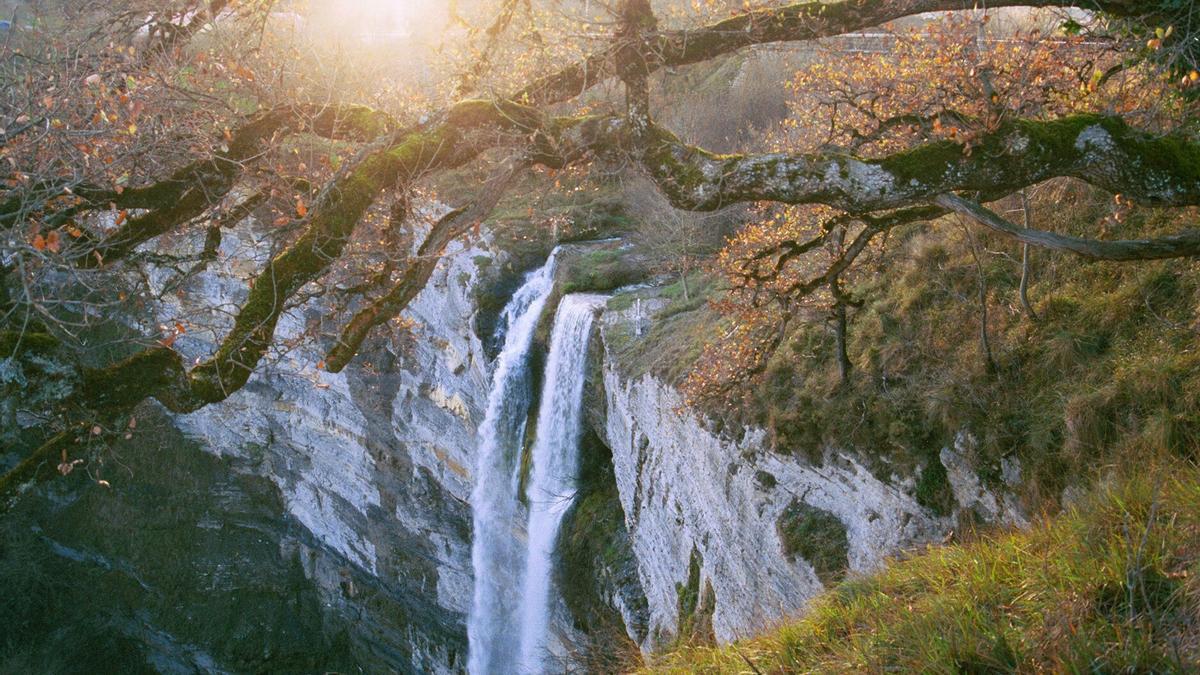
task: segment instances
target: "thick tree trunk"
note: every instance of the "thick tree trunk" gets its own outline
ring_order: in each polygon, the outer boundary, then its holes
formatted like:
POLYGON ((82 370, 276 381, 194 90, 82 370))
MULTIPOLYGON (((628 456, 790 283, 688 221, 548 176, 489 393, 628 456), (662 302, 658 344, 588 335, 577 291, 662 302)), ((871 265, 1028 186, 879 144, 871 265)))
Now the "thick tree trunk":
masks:
POLYGON ((617 74, 626 86, 626 118, 636 142, 640 143, 645 138, 651 123, 649 100, 649 75, 656 58, 650 44, 657 29, 657 20, 653 13, 649 0, 622 0, 618 10, 620 23, 616 35, 617 50, 615 56, 617 74))

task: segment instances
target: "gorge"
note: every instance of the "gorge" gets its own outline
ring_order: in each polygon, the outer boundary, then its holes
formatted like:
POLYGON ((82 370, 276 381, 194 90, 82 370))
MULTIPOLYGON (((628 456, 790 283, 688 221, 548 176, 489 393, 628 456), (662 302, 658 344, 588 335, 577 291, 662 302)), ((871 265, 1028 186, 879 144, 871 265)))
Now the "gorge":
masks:
MULTIPOLYGON (((302 377, 293 365, 268 370, 226 403, 157 423, 169 437, 176 426, 201 445, 190 452, 219 458, 236 475, 262 482, 280 495, 278 505, 261 507, 257 529, 278 547, 249 554, 238 565, 261 567, 270 559, 299 566, 294 582, 320 600, 324 646, 268 632, 255 638, 274 661, 285 653, 327 664, 338 658, 404 672, 511 672, 522 662, 530 672, 556 672, 555 661, 575 652, 570 642, 601 626, 587 615, 615 616, 620 631, 646 650, 660 649, 692 619, 679 611, 689 592, 700 598, 690 610, 721 640, 733 639, 797 610, 824 585, 803 555, 789 550, 779 523, 799 513, 831 514, 846 543, 842 568, 872 570, 890 551, 940 538, 953 527, 951 517, 933 517, 909 495, 914 478, 882 482, 849 454, 833 449, 822 468, 769 450, 761 432, 751 429, 734 438, 712 432, 669 386, 650 375, 632 376, 614 347, 669 304, 652 288, 629 291, 644 298, 635 309, 609 308, 593 326, 596 311, 615 302, 600 296, 561 295, 553 288, 596 247, 572 244, 556 251, 529 273, 501 310, 496 332, 504 341, 493 362, 480 338, 461 331, 477 313, 474 299, 491 271, 503 267, 504 253, 473 246, 453 252, 409 310, 418 325, 413 343, 380 343, 375 361, 394 364, 378 374, 362 370, 302 377), (615 541, 616 548, 592 561, 595 579, 572 579, 569 607, 554 589, 565 583, 554 570, 569 537, 557 529, 563 523, 615 541), (602 462, 613 487, 605 502, 621 520, 578 523, 570 499, 579 462, 602 462), (586 458, 574 459, 581 435, 586 458)), ((130 589, 130 601, 154 589, 167 561, 130 534, 139 530, 138 495, 119 483, 110 496, 75 487, 61 497, 24 500, 10 523, 41 522, 47 541, 81 550, 61 559, 66 579, 96 566, 143 580, 144 590, 130 589), (124 518, 96 551, 61 529, 96 503, 124 504, 124 518)), ((996 520, 1020 516, 969 478, 970 439, 943 451, 960 509, 985 505, 996 520)), ((169 507, 200 534, 211 525, 211 497, 171 489, 144 460, 132 459, 138 484, 162 484, 169 507)), ((116 630, 123 635, 162 634, 171 645, 204 642, 168 605, 116 630)), ((256 658, 220 651, 188 652, 162 648, 191 667, 242 670, 256 658)), ((134 438, 121 453, 135 459, 155 453, 152 437, 134 438)), ((170 555, 176 562, 205 566, 211 544, 202 544, 191 559, 170 555)), ((268 611, 281 589, 270 581, 260 611, 268 611)), ((237 276, 232 269, 218 290, 237 294, 237 276)), ((60 620, 85 609, 56 609, 60 620)), ((228 589, 231 601, 243 592, 237 583, 228 589)))

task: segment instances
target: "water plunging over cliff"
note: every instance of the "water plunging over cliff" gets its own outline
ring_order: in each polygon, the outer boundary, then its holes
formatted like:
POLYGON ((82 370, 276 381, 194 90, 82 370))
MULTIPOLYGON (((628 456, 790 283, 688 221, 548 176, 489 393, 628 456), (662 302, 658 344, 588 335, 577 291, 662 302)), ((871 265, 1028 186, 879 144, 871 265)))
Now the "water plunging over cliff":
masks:
POLYGON ((505 630, 515 622, 517 606, 512 591, 517 585, 525 555, 512 531, 519 512, 516 490, 510 476, 516 469, 530 401, 528 354, 539 318, 552 288, 557 248, 544 266, 530 273, 504 309, 501 317, 504 345, 498 357, 484 420, 480 427, 475 483, 471 498, 473 521, 472 559, 475 579, 473 602, 468 622, 468 671, 475 674, 502 672, 516 659, 516 643, 505 630))
POLYGON ((520 657, 521 672, 540 673, 546 670, 544 662, 549 624, 549 600, 554 546, 561 521, 575 494, 581 432, 582 400, 588 344, 594 316, 605 300, 604 296, 575 294, 563 297, 556 313, 538 418, 536 441, 532 454, 532 472, 528 493, 530 508, 528 528, 528 546, 522 591, 520 657))

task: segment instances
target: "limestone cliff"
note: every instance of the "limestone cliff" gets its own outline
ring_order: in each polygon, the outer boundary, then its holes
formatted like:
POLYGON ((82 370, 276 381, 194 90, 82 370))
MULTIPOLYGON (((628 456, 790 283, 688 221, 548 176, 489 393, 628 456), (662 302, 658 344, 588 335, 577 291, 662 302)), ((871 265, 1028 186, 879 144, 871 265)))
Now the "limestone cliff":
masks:
MULTIPOLYGON (((485 249, 460 247, 449 254, 405 314, 412 329, 382 333, 346 372, 332 375, 318 368, 320 353, 301 349, 256 374, 248 385, 225 402, 177 419, 180 428, 215 454, 253 460, 254 471, 277 485, 287 514, 304 526, 322 551, 305 570, 339 614, 366 620, 374 627, 359 637, 364 650, 390 652, 386 667, 429 672, 460 671, 465 659, 465 618, 472 592, 469 507, 476 431, 486 401, 489 371, 483 347, 473 328, 475 305, 473 294, 485 249), (362 575, 366 588, 348 590, 342 579, 350 573, 362 575)), ((277 333, 283 342, 321 319, 321 306, 288 312, 277 333)), ((220 298, 193 296, 198 307, 219 305, 220 298)))
MULTIPOLYGON (((66 587, 85 586, 97 567, 136 580, 120 606, 52 607, 34 617, 13 610, 22 621, 72 625, 113 624, 114 643, 128 646, 115 661, 134 673, 171 655, 188 670, 241 672, 294 663, 312 671, 359 669, 371 672, 461 672, 466 666, 466 616, 473 586, 470 557, 470 506, 476 430, 487 394, 490 367, 474 327, 480 276, 502 266, 485 242, 471 249, 456 244, 404 316, 409 328, 382 331, 343 374, 319 369, 330 300, 318 297, 285 313, 277 332, 279 345, 299 345, 272 358, 241 391, 194 414, 170 417, 150 402, 138 413, 142 425, 109 457, 105 474, 111 490, 75 475, 29 493, 6 523, 27 547, 0 549, 0 575, 19 584, 34 578, 35 558, 49 555, 66 587), (198 628, 191 619, 206 592, 233 614, 214 613, 211 620, 238 626, 236 604, 248 585, 256 591, 241 598, 247 623, 262 622, 262 631, 227 635, 198 628), (163 513, 173 514, 166 539, 158 543, 137 533, 158 528, 163 513), (161 602, 161 583, 169 583, 179 603, 161 602), (202 467, 184 484, 177 480, 180 467, 202 467), (99 514, 90 531, 104 537, 101 545, 85 526, 91 509, 99 514), (104 522, 107 511, 120 511, 122 523, 104 522), (148 634, 158 635, 162 649, 146 647, 148 634), (242 531, 255 545, 238 544, 242 531)), ((173 344, 189 360, 208 354, 230 319, 221 309, 243 300, 251 274, 269 256, 268 241, 252 222, 225 233, 219 259, 177 291, 164 293, 140 328, 152 333, 154 323, 188 322, 188 331, 173 344)), ((57 646, 35 629, 29 639, 45 646, 21 655, 33 668, 57 646)), ((162 272, 151 279, 161 287, 170 277, 162 272)), ((182 250, 198 242, 174 242, 182 250)))
POLYGON ((703 624, 715 639, 723 642, 754 633, 801 612, 807 600, 844 575, 872 571, 888 556, 948 537, 961 516, 1015 524, 1024 521, 1011 499, 985 490, 971 468, 971 436, 962 433, 953 447, 942 449, 940 470, 955 501, 951 514, 939 515, 919 503, 915 495, 918 475, 894 475, 882 478, 869 470, 866 459, 835 447, 826 448, 821 463, 775 451, 761 429, 744 429, 735 436, 715 432, 703 415, 687 407, 680 393, 650 374, 629 375, 616 350, 608 348, 614 332, 636 335, 634 309, 607 312, 603 321, 602 409, 591 416, 599 436, 611 451, 612 470, 641 586, 648 604, 649 631, 631 634, 648 652, 703 624))

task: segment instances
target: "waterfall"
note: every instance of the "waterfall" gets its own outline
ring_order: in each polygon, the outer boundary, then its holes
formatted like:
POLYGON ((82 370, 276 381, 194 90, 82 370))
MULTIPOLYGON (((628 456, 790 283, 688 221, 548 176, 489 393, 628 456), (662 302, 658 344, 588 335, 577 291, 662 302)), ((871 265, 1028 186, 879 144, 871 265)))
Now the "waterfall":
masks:
POLYGON ((543 267, 530 273, 501 313, 501 329, 504 339, 503 347, 498 357, 484 420, 480 427, 474 489, 471 498, 473 521, 472 558, 475 580, 472 608, 468 620, 468 672, 477 675, 504 671, 516 658, 516 647, 507 630, 515 621, 517 600, 512 596, 525 555, 512 531, 520 511, 516 490, 509 476, 519 470, 519 457, 530 400, 528 354, 539 318, 552 289, 557 248, 543 267))
POLYGON ((594 295, 574 294, 563 297, 556 313, 537 424, 537 433, 532 456, 533 467, 528 492, 529 503, 528 542, 521 600, 520 625, 520 672, 539 673, 546 671, 545 656, 549 626, 552 555, 560 523, 575 494, 581 432, 582 400, 588 344, 594 316, 606 297, 594 295))

